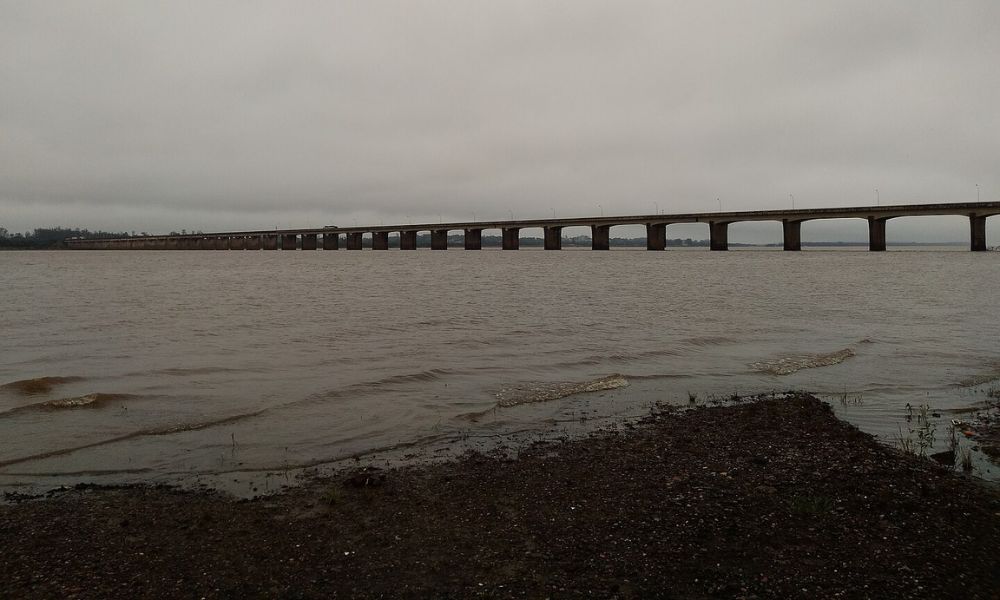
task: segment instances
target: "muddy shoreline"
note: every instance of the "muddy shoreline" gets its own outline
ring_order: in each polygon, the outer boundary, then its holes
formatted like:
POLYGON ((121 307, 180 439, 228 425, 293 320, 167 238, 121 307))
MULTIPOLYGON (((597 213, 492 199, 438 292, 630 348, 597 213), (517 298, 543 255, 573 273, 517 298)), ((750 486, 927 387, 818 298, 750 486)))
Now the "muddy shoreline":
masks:
POLYGON ((469 455, 455 462, 389 470, 356 470, 269 497, 244 502, 215 494, 156 488, 81 488, 42 499, 0 506, 0 597, 55 598, 232 597, 255 598, 400 597, 860 597, 996 597, 1000 583, 1000 492, 976 481, 892 449, 834 417, 828 407, 813 397, 803 396, 679 412, 663 409, 634 426, 560 443, 538 443, 511 454, 469 455))

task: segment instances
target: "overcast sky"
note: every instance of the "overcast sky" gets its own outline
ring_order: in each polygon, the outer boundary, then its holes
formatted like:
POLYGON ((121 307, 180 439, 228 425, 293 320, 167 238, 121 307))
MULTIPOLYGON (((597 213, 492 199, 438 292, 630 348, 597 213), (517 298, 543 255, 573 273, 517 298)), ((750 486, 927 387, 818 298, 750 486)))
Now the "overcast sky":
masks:
MULTIPOLYGON (((0 225, 14 231, 52 225, 156 232, 405 222, 575 215, 700 211, 773 208, 796 207, 861 205, 881 204, 974 201, 1000 198, 1000 1, 724 1, 360 0, 352 2, 45 2, 0 0, 0 225)), ((890 239, 968 239, 968 220, 923 218, 889 222, 890 239)), ((866 239, 866 223, 807 224, 804 239, 866 239)), ((778 224, 739 226, 731 240, 777 241, 778 224)), ((707 237, 707 227, 668 229, 669 237, 707 237)), ((990 244, 1000 240, 1000 216, 989 223, 990 244)))

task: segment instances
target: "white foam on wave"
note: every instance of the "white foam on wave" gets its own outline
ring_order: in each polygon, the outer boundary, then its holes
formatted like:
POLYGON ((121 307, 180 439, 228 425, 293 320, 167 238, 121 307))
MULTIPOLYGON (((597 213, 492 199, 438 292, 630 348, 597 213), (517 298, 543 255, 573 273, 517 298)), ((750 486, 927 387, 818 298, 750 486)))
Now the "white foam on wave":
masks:
POLYGON ((577 394, 615 389, 629 386, 629 381, 624 375, 615 374, 602 378, 584 382, 542 382, 522 383, 503 387, 496 394, 499 407, 508 407, 531 403, 549 401, 577 394))
POLYGON ((791 374, 803 369, 826 367, 841 363, 856 355, 849 347, 832 353, 822 354, 812 354, 784 357, 771 360, 752 363, 748 366, 754 370, 778 376, 791 374))

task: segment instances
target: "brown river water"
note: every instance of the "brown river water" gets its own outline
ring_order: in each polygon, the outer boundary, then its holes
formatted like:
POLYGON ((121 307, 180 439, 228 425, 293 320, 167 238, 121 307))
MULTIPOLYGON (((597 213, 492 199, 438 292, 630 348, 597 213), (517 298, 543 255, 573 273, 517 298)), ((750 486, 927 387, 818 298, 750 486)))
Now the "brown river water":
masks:
MULTIPOLYGON (((905 428, 906 405, 928 405, 939 414, 938 447, 954 410, 981 405, 1000 379, 1000 254, 935 249, 885 252, 810 249, 799 253, 750 249, 718 253, 692 249, 657 252, 626 250, 387 252, 0 252, 0 334, 0 491, 35 492, 65 484, 148 482, 209 486, 244 494, 278 485, 271 479, 307 468, 321 471, 358 455, 400 452, 431 454, 519 439, 575 434, 642 416, 655 401, 686 405, 690 400, 802 388, 827 398, 841 416, 892 443, 905 428)), ((1000 469, 977 459, 977 473, 989 479, 1000 469)))

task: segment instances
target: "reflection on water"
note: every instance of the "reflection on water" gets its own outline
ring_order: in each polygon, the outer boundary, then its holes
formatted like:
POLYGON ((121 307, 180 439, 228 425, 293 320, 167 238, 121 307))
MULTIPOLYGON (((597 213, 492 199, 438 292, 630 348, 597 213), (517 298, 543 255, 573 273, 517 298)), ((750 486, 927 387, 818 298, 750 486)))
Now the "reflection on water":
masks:
POLYGON ((592 424, 643 413, 655 400, 687 405, 690 397, 804 388, 834 398, 848 392, 864 402, 832 404, 845 418, 888 439, 897 433, 907 404, 953 411, 982 400, 980 388, 995 380, 1000 359, 1000 264, 995 253, 934 251, 876 253, 831 251, 714 253, 682 250, 658 253, 641 251, 323 252, 75 252, 1 253, 4 348, 0 365, 0 489, 85 481, 181 481, 194 477, 322 464, 369 450, 535 429, 587 419, 592 424))

